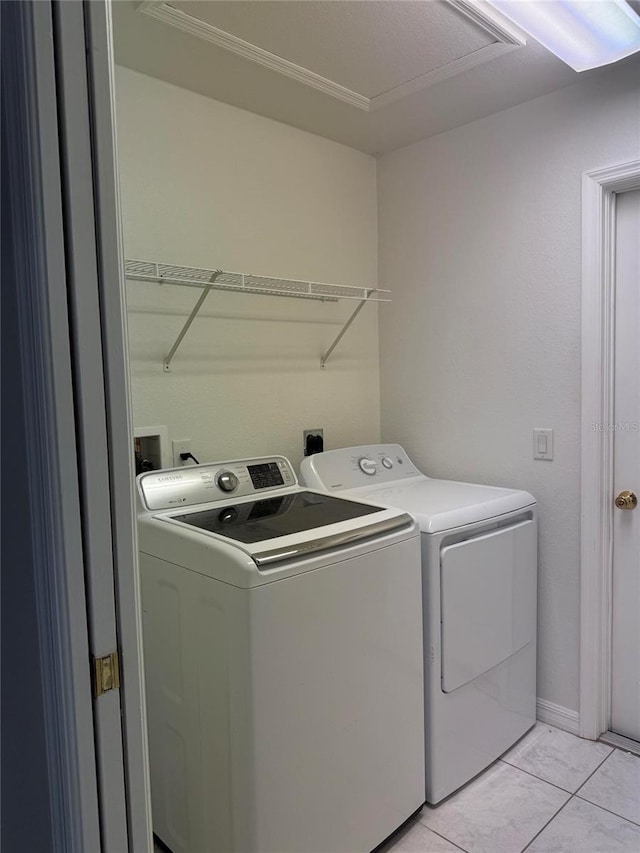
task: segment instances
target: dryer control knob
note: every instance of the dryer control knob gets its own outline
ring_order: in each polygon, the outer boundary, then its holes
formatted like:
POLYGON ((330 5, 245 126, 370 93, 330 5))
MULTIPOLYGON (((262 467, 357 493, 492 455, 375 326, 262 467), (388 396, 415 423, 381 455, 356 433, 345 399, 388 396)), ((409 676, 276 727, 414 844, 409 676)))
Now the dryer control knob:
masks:
POLYGON ((390 458, 385 456, 381 460, 382 464, 385 468, 390 469, 393 467, 393 462, 390 458))
POLYGON ((218 473, 215 479, 216 485, 224 492, 232 492, 238 487, 238 478, 232 471, 224 470, 218 473))
POLYGON ((368 475, 373 475, 376 473, 377 469, 376 463, 372 460, 366 457, 360 458, 358 463, 360 468, 362 472, 368 475))

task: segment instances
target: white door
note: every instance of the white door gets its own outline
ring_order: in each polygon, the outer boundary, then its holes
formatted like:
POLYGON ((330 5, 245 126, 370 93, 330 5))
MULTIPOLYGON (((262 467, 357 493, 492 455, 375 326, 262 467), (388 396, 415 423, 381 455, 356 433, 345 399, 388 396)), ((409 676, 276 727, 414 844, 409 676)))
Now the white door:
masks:
POLYGON ((2 4, 2 147, 3 213, 3 274, 6 260, 10 281, 3 280, 3 309, 8 291, 13 313, 8 322, 15 326, 11 351, 20 385, 10 408, 25 425, 14 453, 18 483, 14 490, 21 512, 13 515, 26 559, 13 570, 10 605, 20 621, 26 604, 33 623, 31 657, 19 656, 28 686, 29 709, 13 708, 11 732, 25 790, 35 767, 41 776, 19 802, 34 804, 10 824, 20 850, 63 850, 67 853, 146 853, 152 849, 133 495, 133 477, 126 363, 126 346, 113 117, 110 3, 42 1, 2 4), (120 661, 120 683, 114 678, 101 692, 92 682, 93 662, 116 653, 120 661), (23 567, 29 583, 19 578, 23 567))
MULTIPOLYGON (((616 251, 615 286, 616 290, 615 401, 615 436, 614 497, 629 491, 640 498, 640 189, 619 194, 616 203, 616 251)), ((613 514, 614 543, 612 637, 612 689, 611 730, 627 737, 640 741, 640 508, 616 508, 613 514)), ((632 507, 632 499, 626 503, 632 507)))

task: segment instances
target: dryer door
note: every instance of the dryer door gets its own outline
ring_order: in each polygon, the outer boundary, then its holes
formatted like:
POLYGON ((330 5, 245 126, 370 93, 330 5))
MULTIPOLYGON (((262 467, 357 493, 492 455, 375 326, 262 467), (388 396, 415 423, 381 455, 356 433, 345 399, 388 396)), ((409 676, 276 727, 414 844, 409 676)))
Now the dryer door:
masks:
POLYGON ((536 637, 536 558, 537 548, 535 520, 528 520, 441 548, 442 686, 443 692, 450 692, 481 675, 508 658, 536 637))

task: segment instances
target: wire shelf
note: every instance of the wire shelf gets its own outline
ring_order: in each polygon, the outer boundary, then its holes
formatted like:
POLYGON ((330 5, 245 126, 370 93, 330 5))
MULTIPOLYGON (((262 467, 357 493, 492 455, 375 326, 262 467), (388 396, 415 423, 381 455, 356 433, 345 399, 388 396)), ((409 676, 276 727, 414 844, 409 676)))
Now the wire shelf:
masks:
POLYGON ((390 302, 390 291, 377 288, 370 288, 270 277, 226 271, 164 264, 140 260, 126 259, 125 264, 125 274, 128 279, 202 288, 207 287, 214 289, 326 301, 337 301, 342 299, 365 300, 372 302, 390 302))
POLYGON ((164 264, 140 260, 127 259, 124 263, 126 279, 200 288, 201 294, 171 348, 163 360, 163 370, 170 373, 171 361, 211 290, 226 290, 257 294, 335 302, 342 299, 357 300, 358 304, 329 348, 320 358, 320 366, 324 368, 328 359, 365 304, 369 302, 391 302, 388 290, 277 278, 225 271, 164 264))

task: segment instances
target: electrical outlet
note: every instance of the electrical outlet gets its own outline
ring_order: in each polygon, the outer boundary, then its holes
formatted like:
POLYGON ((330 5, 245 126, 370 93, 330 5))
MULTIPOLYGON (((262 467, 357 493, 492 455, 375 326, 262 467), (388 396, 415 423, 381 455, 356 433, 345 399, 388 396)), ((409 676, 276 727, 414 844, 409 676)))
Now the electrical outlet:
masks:
POLYGON ((176 440, 172 440, 173 464, 174 467, 180 467, 190 463, 183 461, 180 457, 181 453, 191 453, 191 438, 176 440))
POLYGON ((303 431, 303 452, 304 456, 308 456, 323 451, 323 428, 318 428, 316 429, 308 429, 303 431))

